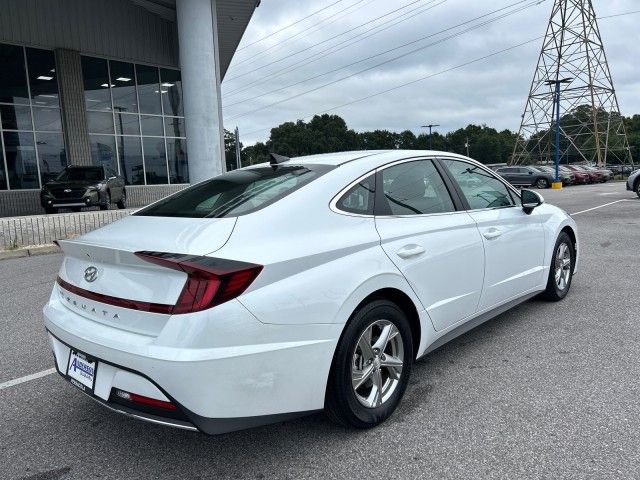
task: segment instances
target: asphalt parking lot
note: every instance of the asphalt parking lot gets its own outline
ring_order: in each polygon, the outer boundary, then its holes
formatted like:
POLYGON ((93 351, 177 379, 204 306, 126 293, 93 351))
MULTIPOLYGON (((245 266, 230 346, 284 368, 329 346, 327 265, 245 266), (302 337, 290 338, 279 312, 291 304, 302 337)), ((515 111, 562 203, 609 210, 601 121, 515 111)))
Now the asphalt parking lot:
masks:
POLYGON ((407 394, 393 417, 381 427, 367 431, 354 431, 335 426, 321 415, 216 437, 155 426, 125 418, 95 404, 55 374, 46 374, 53 363, 39 312, 46 301, 60 261, 59 254, 0 261, 0 325, 2 329, 0 364, 0 479, 177 478, 220 478, 243 479, 278 478, 593 478, 640 479, 640 281, 640 200, 620 183, 542 191, 546 200, 574 214, 580 229, 581 264, 568 298, 556 305, 534 299, 502 315, 425 357, 415 367, 407 394), (5 383, 43 371, 45 375, 14 385, 5 383))

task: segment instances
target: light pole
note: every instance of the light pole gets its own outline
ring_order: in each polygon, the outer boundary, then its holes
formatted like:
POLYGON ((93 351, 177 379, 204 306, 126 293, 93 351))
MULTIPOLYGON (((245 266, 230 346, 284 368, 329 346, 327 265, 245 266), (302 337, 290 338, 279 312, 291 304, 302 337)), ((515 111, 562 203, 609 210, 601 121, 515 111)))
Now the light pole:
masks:
POLYGON ((567 84, 571 82, 573 78, 562 78, 564 79, 548 80, 544 83, 551 86, 555 84, 555 108, 556 112, 555 139, 555 181, 556 183, 560 182, 559 172, 560 152, 560 102, 561 84, 567 84))
POLYGON ((429 150, 432 150, 432 128, 440 126, 439 124, 431 124, 427 125, 423 125, 422 128, 428 128, 429 130, 429 150))

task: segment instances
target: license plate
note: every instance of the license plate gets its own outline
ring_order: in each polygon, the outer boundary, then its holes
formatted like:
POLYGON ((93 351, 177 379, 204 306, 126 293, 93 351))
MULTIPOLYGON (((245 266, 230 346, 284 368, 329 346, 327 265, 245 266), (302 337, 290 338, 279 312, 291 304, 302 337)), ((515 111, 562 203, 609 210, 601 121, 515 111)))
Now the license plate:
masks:
POLYGON ((67 375, 70 382, 79 388, 84 391, 93 390, 95 381, 95 374, 97 366, 97 362, 85 354, 71 349, 67 371, 67 375))

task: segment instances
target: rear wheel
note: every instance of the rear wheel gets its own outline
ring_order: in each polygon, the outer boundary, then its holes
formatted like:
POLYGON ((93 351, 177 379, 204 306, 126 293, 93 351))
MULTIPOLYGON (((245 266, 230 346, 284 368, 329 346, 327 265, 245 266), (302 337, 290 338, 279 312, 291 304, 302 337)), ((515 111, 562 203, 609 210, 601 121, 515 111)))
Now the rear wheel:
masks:
POLYGON ((374 300, 358 311, 347 326, 335 352, 327 387, 325 406, 328 416, 338 423, 358 428, 371 428, 386 420, 395 410, 401 399, 408 383, 413 359, 413 346, 410 325, 403 311, 393 303, 386 300, 374 300))
POLYGON ((547 179, 541 178, 539 178, 536 182, 536 187, 540 189, 545 189, 549 187, 549 183, 547 179))
POLYGON ((546 289, 542 296, 548 300, 555 301, 561 300, 568 294, 571 284, 575 261, 575 251, 573 243, 570 237, 566 232, 562 232, 559 236, 555 245, 553 256, 546 289))

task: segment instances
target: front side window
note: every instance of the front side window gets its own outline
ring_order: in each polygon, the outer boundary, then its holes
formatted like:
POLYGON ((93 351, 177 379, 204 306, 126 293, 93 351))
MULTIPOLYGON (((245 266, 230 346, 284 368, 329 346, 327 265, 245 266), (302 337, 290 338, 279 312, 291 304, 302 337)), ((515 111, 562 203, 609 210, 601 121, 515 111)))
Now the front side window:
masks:
POLYGON ((450 172, 462 191, 469 205, 472 210, 480 209, 510 207, 516 205, 507 186, 492 174, 480 167, 466 162, 456 160, 444 159, 442 161, 450 172))
POLYGON ((186 189, 135 213, 135 215, 148 216, 199 218, 214 218, 233 217, 254 212, 283 198, 299 188, 309 183, 334 167, 324 165, 293 165, 274 168, 268 166, 232 171, 186 189))
POLYGON ((381 201, 382 205, 376 207, 376 213, 380 215, 418 215, 450 212, 455 211, 454 204, 443 180, 431 160, 418 160, 389 167, 382 171, 383 197, 381 201))

